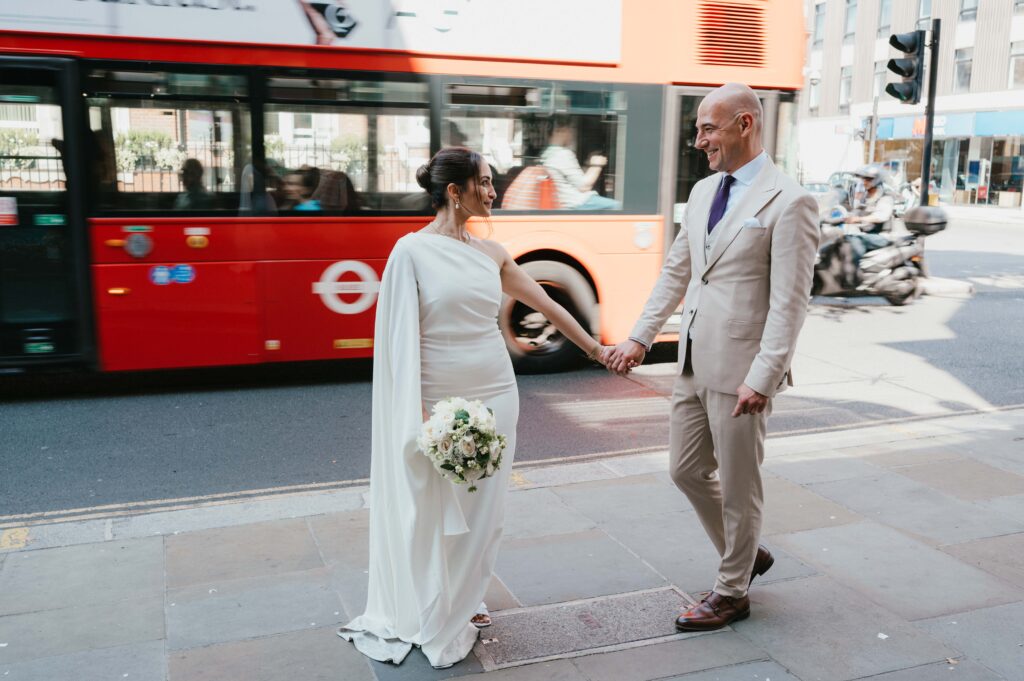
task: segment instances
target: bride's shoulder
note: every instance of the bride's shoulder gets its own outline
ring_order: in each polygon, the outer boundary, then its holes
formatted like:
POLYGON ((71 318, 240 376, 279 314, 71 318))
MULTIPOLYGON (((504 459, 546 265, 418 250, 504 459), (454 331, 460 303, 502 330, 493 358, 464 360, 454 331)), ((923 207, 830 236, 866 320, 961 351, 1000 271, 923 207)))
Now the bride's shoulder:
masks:
POLYGON ((509 256, 508 252, 502 244, 493 240, 474 237, 479 245, 479 248, 501 265, 509 256))

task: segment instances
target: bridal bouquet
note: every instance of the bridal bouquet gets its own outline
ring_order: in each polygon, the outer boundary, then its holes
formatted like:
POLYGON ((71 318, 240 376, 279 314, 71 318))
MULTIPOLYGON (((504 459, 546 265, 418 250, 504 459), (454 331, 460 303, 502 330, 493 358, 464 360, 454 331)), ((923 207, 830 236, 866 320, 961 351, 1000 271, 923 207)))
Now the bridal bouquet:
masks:
POLYGON ((479 401, 468 401, 462 398, 451 397, 440 401, 433 406, 431 417, 424 423, 421 434, 417 441, 419 448, 431 461, 437 471, 445 478, 457 484, 470 484, 468 492, 476 491, 475 481, 492 475, 500 466, 503 452, 507 443, 505 436, 497 433, 493 411, 479 401))

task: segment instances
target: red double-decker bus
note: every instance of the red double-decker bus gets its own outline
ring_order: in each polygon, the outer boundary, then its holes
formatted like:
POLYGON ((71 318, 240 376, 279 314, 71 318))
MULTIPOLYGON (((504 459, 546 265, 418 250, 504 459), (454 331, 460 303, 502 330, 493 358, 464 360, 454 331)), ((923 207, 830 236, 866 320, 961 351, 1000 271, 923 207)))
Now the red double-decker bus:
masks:
MULTIPOLYGON (((494 217, 472 228, 502 242, 532 275, 605 343, 624 339, 653 284, 689 190, 707 171, 703 155, 692 148, 696 105, 710 87, 732 80, 748 83, 763 95, 768 149, 783 166, 790 162, 793 96, 801 80, 805 23, 797 0, 644 0, 579 0, 503 2, 499 0, 329 0, 190 0, 186 2, 55 0, 33 4, 0 0, 0 368, 14 370, 68 363, 109 371, 365 357, 372 354, 374 305, 384 263, 396 239, 427 221, 428 199, 415 183, 415 170, 445 144, 479 149, 492 167, 498 192, 494 217)), ((572 365, 577 354, 540 314, 506 300, 499 321, 519 370, 552 370, 572 365)))

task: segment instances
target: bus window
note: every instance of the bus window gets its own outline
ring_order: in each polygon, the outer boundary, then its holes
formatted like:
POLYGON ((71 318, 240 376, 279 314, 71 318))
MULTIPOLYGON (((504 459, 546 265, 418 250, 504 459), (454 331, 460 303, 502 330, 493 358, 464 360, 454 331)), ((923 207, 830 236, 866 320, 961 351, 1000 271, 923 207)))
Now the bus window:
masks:
POLYGON ((279 212, 305 213, 350 213, 364 211, 425 211, 430 202, 415 181, 416 169, 430 159, 430 140, 428 94, 426 83, 384 80, 380 81, 282 77, 269 79, 269 98, 264 117, 264 144, 267 161, 266 183, 268 200, 279 212))
POLYGON ((97 155, 92 163, 97 166, 91 174, 98 183, 98 209, 105 211, 169 211, 189 213, 236 212, 245 201, 244 180, 253 173, 250 148, 250 117, 248 106, 239 100, 244 94, 244 77, 207 74, 158 73, 95 70, 87 77, 89 122, 97 155))
POLYGON ((492 168, 498 195, 496 206, 508 210, 557 210, 590 211, 620 210, 622 206, 626 105, 625 92, 601 90, 574 90, 560 86, 532 87, 469 84, 452 84, 447 89, 447 112, 442 130, 444 145, 463 145, 480 151, 492 168))

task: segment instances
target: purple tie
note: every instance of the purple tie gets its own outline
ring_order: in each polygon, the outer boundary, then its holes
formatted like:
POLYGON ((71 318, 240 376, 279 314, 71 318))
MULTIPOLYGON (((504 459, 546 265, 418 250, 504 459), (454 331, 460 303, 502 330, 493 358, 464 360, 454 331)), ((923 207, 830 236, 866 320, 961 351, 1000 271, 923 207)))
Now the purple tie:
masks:
POLYGON ((709 216, 707 228, 709 235, 725 213, 731 187, 735 180, 734 176, 726 174, 716 194, 712 204, 709 216))

